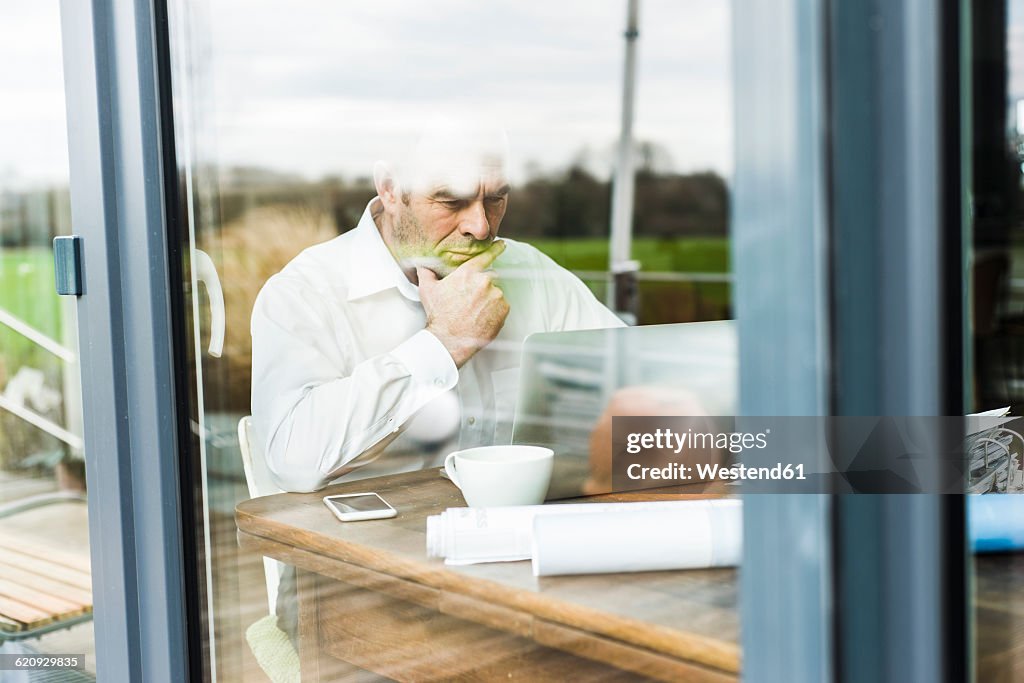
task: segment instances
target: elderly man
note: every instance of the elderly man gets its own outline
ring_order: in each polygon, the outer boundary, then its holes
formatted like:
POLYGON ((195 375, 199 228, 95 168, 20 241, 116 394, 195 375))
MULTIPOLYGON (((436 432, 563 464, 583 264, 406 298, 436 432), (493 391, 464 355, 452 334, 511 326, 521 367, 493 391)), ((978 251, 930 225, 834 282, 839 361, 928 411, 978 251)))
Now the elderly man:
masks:
POLYGON ((509 201, 504 133, 487 127, 453 122, 431 126, 401 165, 377 164, 374 175, 376 194, 354 229, 333 240, 307 249, 263 286, 252 314, 253 360, 252 400, 254 436, 274 480, 286 491, 314 491, 368 461, 393 451, 415 452, 415 416, 429 414, 427 429, 456 432, 460 448, 509 441, 520 348, 525 337, 534 332, 618 326, 622 324, 577 278, 530 245, 496 237, 509 201))

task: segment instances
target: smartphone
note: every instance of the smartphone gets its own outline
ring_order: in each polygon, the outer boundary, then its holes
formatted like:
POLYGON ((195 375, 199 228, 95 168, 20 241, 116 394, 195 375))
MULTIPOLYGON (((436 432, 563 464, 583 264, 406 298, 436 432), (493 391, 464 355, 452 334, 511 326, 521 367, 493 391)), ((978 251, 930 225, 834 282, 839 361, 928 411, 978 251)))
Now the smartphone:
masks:
POLYGON ((397 516, 397 511, 375 492, 327 496, 322 499, 324 503, 340 521, 344 522, 391 518, 397 516))

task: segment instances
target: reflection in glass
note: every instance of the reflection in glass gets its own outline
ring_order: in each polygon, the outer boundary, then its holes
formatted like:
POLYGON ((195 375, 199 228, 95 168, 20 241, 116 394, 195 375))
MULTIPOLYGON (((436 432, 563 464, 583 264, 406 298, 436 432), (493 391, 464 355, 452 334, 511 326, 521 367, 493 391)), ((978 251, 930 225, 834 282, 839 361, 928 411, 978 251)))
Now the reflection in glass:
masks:
POLYGON ((67 142, 58 2, 4 5, 0 12, 0 61, 17 67, 0 70, 0 256, 0 558, 0 654, 84 653, 86 673, 95 675, 88 523, 85 502, 85 476, 75 300, 56 296, 51 240, 70 231, 67 142))
MULTIPOLYGON (((189 352, 194 363, 204 526, 199 533, 207 588, 204 610, 214 674, 226 680, 250 680, 268 673, 267 647, 299 645, 295 599, 308 579, 237 545, 235 505, 252 496, 318 488, 337 477, 350 481, 438 464, 453 448, 510 441, 518 389, 520 345, 529 333, 621 325, 601 303, 609 301, 611 198, 622 102, 625 3, 474 4, 465 2, 364 4, 313 2, 300 5, 172 1, 171 32, 176 138, 192 282, 183 283, 191 306, 189 352), (430 305, 421 276, 440 286, 489 248, 505 249, 492 265, 511 310, 496 340, 464 359, 459 344, 417 339, 430 305), (423 370, 415 392, 384 381, 396 368, 381 353, 423 370), (346 394, 337 387, 353 377, 378 389, 346 394), (220 318, 218 290, 223 296, 223 346, 219 355, 220 318)), ((632 258, 640 262, 637 320, 641 325, 727 319, 731 316, 728 234, 731 121, 727 3, 648 1, 643 4, 637 47, 632 258)), ((471 324, 487 317, 460 313, 452 318, 471 324)), ((481 331, 463 328, 451 336, 470 339, 481 331)))

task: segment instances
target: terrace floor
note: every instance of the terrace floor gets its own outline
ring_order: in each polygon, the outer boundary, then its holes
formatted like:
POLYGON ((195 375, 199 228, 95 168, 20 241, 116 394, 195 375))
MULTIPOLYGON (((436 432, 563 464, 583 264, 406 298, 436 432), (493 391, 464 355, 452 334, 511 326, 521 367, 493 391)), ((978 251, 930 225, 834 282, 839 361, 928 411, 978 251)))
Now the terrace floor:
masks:
MULTIPOLYGON (((89 554, 89 535, 86 507, 78 503, 60 503, 16 514, 0 521, 6 535, 23 537, 32 543, 64 552, 89 554)), ((7 653, 36 652, 51 654, 84 654, 86 674, 95 678, 95 653, 92 621, 34 639, 0 646, 0 651, 7 653)), ((32 477, 0 471, 0 506, 27 497, 57 491, 56 480, 46 477, 32 477)), ((53 672, 47 672, 50 678, 44 679, 41 675, 27 678, 21 673, 0 671, 0 683, 41 680, 63 680, 53 672)))
MULTIPOLYGON (((269 680, 258 666, 244 638, 245 628, 267 614, 267 607, 262 558, 238 552, 233 515, 226 511, 211 511, 211 541, 214 559, 211 576, 214 584, 214 621, 217 638, 217 680, 225 682, 242 681, 249 683, 269 680)), ((17 514, 0 521, 6 535, 23 535, 34 543, 67 552, 89 554, 89 534, 87 508, 79 503, 59 503, 17 514)), ((0 671, 0 683, 33 683, 45 681, 76 681, 95 679, 96 666, 92 621, 34 639, 0 646, 1 653, 85 654, 87 679, 80 675, 43 672, 27 677, 22 673, 0 671)), ((56 491, 57 485, 53 478, 30 477, 0 471, 0 505, 30 496, 56 491)), ((211 482, 222 501, 245 495, 245 485, 235 481, 211 482)))

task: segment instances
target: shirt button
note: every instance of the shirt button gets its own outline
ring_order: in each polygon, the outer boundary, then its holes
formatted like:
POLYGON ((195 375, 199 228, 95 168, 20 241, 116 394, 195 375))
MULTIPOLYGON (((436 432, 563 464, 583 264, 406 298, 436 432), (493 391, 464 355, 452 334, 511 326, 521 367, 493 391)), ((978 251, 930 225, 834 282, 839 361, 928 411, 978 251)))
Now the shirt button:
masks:
POLYGON ((471 416, 470 416, 467 421, 469 425, 471 425, 475 424, 475 417, 471 416))
POLYGON ((438 387, 440 387, 444 386, 444 380, 440 378, 436 378, 434 381, 434 385, 438 387))

